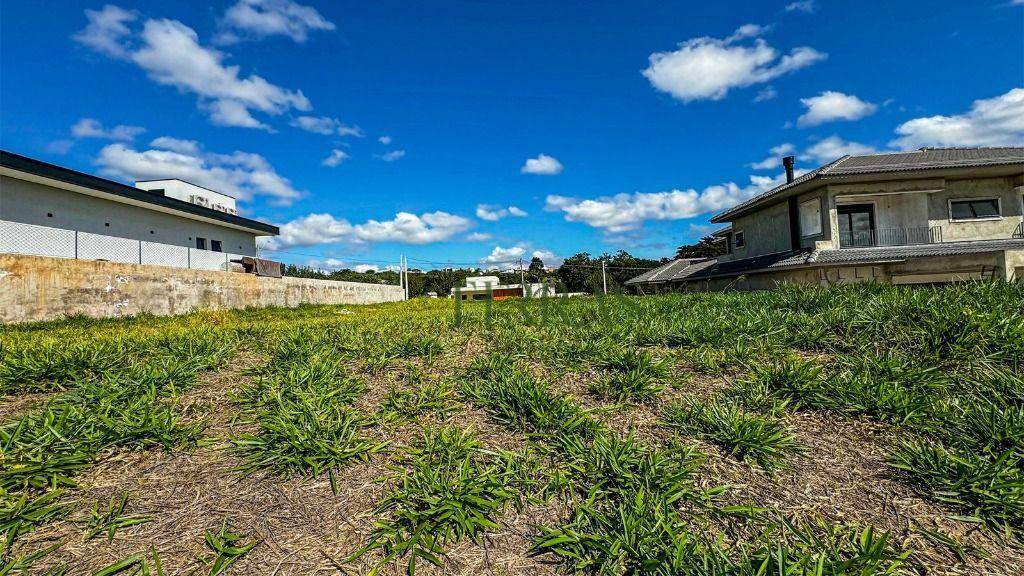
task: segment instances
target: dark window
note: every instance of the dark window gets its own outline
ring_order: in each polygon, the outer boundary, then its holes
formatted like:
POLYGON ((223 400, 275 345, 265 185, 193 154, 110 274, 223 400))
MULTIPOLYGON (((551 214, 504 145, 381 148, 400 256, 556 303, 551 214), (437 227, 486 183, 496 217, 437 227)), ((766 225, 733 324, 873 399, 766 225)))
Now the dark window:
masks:
POLYGON ((47 213, 47 217, 52 218, 53 216, 53 214, 51 213, 47 213))
POLYGON ((217 252, 222 252, 222 242, 219 240, 211 240, 211 250, 217 252))
POLYGON ((206 248, 206 239, 201 237, 196 237, 196 248, 199 249, 205 250, 206 248))
POLYGON ((155 234, 155 231, 151 230, 150 231, 149 233, 152 234, 150 235, 155 234))
POLYGON ((950 202, 950 212, 952 220, 966 220, 996 218, 1000 218, 999 201, 996 199, 980 199, 976 200, 954 200, 950 202))
POLYGON ((741 248, 745 246, 744 232, 740 231, 735 233, 734 239, 736 248, 741 248))
POLYGON ((110 225, 110 224, 108 221, 106 224, 105 222, 105 227, 109 227, 110 225))

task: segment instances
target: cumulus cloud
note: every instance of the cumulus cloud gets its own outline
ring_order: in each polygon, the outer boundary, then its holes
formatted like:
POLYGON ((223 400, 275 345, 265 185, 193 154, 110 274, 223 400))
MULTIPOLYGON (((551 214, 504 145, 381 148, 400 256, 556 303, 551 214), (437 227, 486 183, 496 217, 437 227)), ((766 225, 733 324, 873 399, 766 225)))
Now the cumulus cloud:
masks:
POLYGON ((482 220, 491 221, 497 221, 503 218, 510 217, 525 217, 529 214, 515 206, 503 207, 499 205, 478 204, 476 208, 476 216, 482 220))
POLYGON ((220 43, 230 43, 249 38, 257 39, 277 35, 286 36, 299 43, 306 42, 310 32, 319 30, 328 31, 335 29, 335 25, 322 16, 315 8, 299 4, 291 0, 240 0, 226 10, 221 22, 222 30, 217 39, 220 43))
POLYGON ((808 13, 814 13, 816 9, 816 5, 814 0, 800 0, 789 3, 785 6, 785 10, 790 12, 797 11, 808 13))
POLYGON ((101 122, 95 119, 87 118, 82 118, 71 127, 71 134, 77 138, 93 138, 123 141, 130 141, 140 134, 145 132, 145 128, 136 126, 122 125, 118 125, 108 129, 104 128, 101 122))
POLYGON ((289 180, 279 175, 270 163, 260 155, 238 151, 228 154, 207 153, 197 149, 194 153, 181 153, 180 139, 162 139, 153 140, 153 149, 137 150, 120 143, 108 145, 100 150, 96 162, 101 168, 101 172, 111 177, 136 180, 179 178, 247 201, 258 195, 269 197, 277 204, 287 204, 303 195, 295 189, 289 180))
POLYGON ((895 132, 900 136, 890 144, 905 149, 914 149, 925 146, 1024 146, 1024 88, 1015 88, 1000 96, 974 101, 966 113, 948 116, 942 115, 912 119, 898 126, 895 132))
POLYGON ((527 159, 521 168, 521 172, 525 174, 544 175, 556 175, 562 172, 564 167, 560 161, 553 157, 542 153, 535 158, 527 159))
POLYGON ((834 91, 825 91, 818 95, 808 98, 802 98, 801 102, 807 111, 797 119, 798 127, 810 127, 833 121, 842 120, 851 121, 860 119, 875 113, 878 107, 874 104, 862 100, 856 96, 834 91))
POLYGON ((200 107, 207 111, 213 124, 270 130, 270 127, 253 116, 253 111, 277 116, 289 110, 308 111, 312 106, 302 92, 284 89, 256 75, 241 77, 239 65, 225 65, 225 54, 215 49, 202 46, 195 31, 178 21, 166 19, 147 19, 137 37, 131 38, 122 14, 119 20, 110 15, 102 19, 87 12, 91 24, 73 37, 79 42, 99 52, 131 61, 143 69, 153 81, 198 96, 200 107), (104 43, 96 39, 104 31, 112 41, 104 43), (115 39, 121 51, 111 50, 115 39), (96 22, 104 22, 102 29, 96 22), (133 39, 134 47, 127 41, 133 39))
POLYGON ((406 155, 405 150, 400 149, 398 150, 393 150, 377 156, 380 159, 386 162, 393 162, 402 158, 406 155))
POLYGON ((547 266, 560 266, 563 260, 553 252, 545 249, 531 250, 528 245, 523 243, 508 247, 503 247, 495 245, 490 254, 478 260, 479 263, 495 269, 506 269, 518 266, 521 260, 524 266, 534 257, 540 258, 547 266))
POLYGON ((550 194, 546 199, 546 210, 563 212, 566 221, 581 222, 609 233, 629 232, 641 228, 644 222, 686 219, 705 213, 722 210, 778 185, 785 181, 785 174, 772 177, 751 175, 749 185, 740 186, 732 182, 707 187, 700 191, 693 189, 682 190, 678 189, 651 193, 637 192, 630 194, 625 193, 593 199, 580 199, 550 194))
POLYGON ((761 161, 749 164, 750 167, 756 170, 766 170, 775 169, 781 166, 781 157, 794 153, 795 147, 790 143, 784 143, 771 148, 767 157, 761 161))
POLYGON ((398 212, 393 219, 384 221, 370 220, 360 224, 354 224, 326 213, 306 215, 280 226, 281 235, 268 241, 268 248, 275 249, 336 243, 366 244, 384 242, 395 242, 409 244, 425 244, 446 241, 472 227, 472 221, 464 217, 440 211, 417 215, 405 212, 398 212))
POLYGON ((166 136, 160 136, 149 143, 151 147, 177 152, 185 154, 195 155, 199 153, 201 146, 197 141, 193 140, 180 139, 166 136))
POLYGON ((310 116, 299 116, 291 121, 290 125, 304 130, 320 134, 329 135, 363 137, 365 133, 357 126, 349 126, 334 118, 324 116, 320 117, 310 116))
POLYGON ((378 138, 378 142, 384 145, 389 145, 392 141, 392 137, 387 135, 383 135, 378 138))
POLYGON ((836 135, 832 135, 819 141, 807 148, 805 152, 808 157, 822 164, 830 162, 846 155, 858 155, 874 153, 876 150, 871 146, 856 142, 845 140, 836 135))
POLYGON ((649 57, 649 67, 642 72, 653 87, 684 102, 707 99, 720 101, 730 90, 767 82, 825 59, 827 55, 810 47, 796 47, 783 56, 760 37, 766 28, 748 23, 724 39, 701 37, 684 41, 676 51, 652 53, 649 57), (753 42, 741 43, 752 38, 753 42))
POLYGON ((329 155, 321 161, 322 165, 329 167, 337 167, 351 156, 344 151, 339 149, 333 149, 329 155))
POLYGON ((118 59, 128 59, 129 55, 126 40, 131 32, 127 24, 137 19, 136 13, 117 6, 108 4, 99 10, 86 9, 85 13, 88 23, 86 27, 72 36, 75 41, 99 53, 118 59))
POLYGON ((758 92, 752 101, 756 103, 771 100, 778 96, 776 89, 772 86, 768 86, 758 91, 758 92))

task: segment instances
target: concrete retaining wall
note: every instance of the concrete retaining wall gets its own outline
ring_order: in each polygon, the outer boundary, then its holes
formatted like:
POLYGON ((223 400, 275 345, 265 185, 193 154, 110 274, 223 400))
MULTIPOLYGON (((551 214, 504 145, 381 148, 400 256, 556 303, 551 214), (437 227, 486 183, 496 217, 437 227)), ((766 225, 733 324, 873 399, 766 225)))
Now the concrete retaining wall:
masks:
POLYGON ((404 292, 397 286, 297 278, 264 278, 246 274, 93 261, 0 254, 0 322, 7 323, 57 319, 69 314, 83 314, 95 317, 112 317, 146 312, 158 315, 182 314, 195 309, 223 309, 272 306, 293 307, 303 304, 367 304, 401 300, 404 292))

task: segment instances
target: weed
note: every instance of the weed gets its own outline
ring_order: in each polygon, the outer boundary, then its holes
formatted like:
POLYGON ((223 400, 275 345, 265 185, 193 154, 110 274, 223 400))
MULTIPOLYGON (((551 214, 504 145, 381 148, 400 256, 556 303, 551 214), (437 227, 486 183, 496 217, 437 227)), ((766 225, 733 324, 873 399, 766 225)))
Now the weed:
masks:
POLYGON ((209 576, 217 576, 225 572, 237 561, 253 549, 258 544, 257 540, 245 543, 246 538, 242 535, 230 531, 227 526, 227 522, 225 518, 218 532, 205 531, 204 538, 208 547, 215 555, 210 565, 209 576))
POLYGON ((117 530, 154 521, 152 516, 137 514, 125 514, 128 500, 128 493, 123 493, 119 500, 111 496, 106 507, 102 508, 100 502, 94 506, 89 516, 84 522, 86 529, 86 541, 104 533, 108 541, 112 541, 117 530))
POLYGON ((403 466, 389 480, 394 483, 392 491, 374 511, 384 516, 377 521, 368 543, 348 559, 354 560, 373 550, 380 550, 384 555, 371 574, 397 558, 407 558, 407 573, 415 574, 417 562, 422 560, 438 566, 442 564, 445 545, 467 538, 476 539, 483 531, 498 528, 495 517, 513 498, 515 493, 507 486, 509 470, 501 465, 501 455, 495 456, 484 451, 477 440, 468 432, 452 427, 426 429, 418 443, 409 449, 403 466))
POLYGON ((786 457, 801 450, 795 439, 795 435, 777 418, 746 411, 734 402, 719 398, 708 401, 691 401, 674 403, 664 408, 663 419, 666 424, 683 432, 707 439, 723 447, 739 458, 756 463, 766 470, 770 471, 781 467, 786 457))

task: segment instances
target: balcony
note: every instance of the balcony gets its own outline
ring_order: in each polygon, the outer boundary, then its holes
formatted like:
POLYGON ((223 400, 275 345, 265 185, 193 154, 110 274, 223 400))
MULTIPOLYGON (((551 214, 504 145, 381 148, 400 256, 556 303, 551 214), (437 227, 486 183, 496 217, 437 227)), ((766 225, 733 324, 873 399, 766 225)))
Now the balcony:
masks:
POLYGON ((860 230, 839 230, 839 248, 858 248, 888 246, 899 246, 942 243, 942 227, 937 225, 932 227, 883 228, 860 230))

